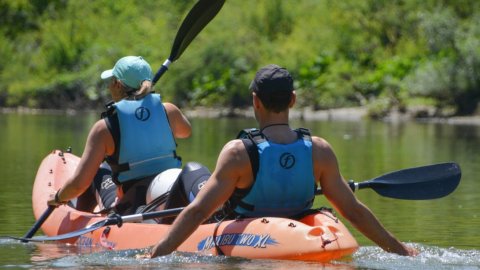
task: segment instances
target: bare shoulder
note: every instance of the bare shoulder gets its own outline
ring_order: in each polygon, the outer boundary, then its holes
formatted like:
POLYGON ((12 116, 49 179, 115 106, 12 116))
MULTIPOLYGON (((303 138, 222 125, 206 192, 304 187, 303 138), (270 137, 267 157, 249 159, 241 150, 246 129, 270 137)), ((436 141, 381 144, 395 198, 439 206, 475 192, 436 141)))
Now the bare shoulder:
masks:
POLYGON ((109 155, 113 154, 114 148, 114 143, 113 138, 109 130, 105 121, 102 119, 96 122, 91 129, 89 135, 87 139, 87 145, 88 145, 94 148, 100 149, 104 149, 104 153, 109 155))
POLYGON ((180 110, 177 106, 172 103, 166 102, 163 103, 163 104, 167 112, 180 112, 180 110))
POLYGON ((312 149, 312 153, 314 164, 314 172, 315 178, 319 180, 321 185, 324 192, 327 188, 329 183, 334 183, 337 179, 342 179, 339 171, 337 158, 335 153, 331 145, 325 139, 318 137, 312 137, 312 141, 313 145, 312 149))
POLYGON ((244 145, 242 141, 238 139, 233 140, 225 144, 219 155, 214 173, 219 179, 223 179, 227 181, 233 181, 236 187, 241 188, 245 188, 250 186, 253 180, 250 159, 244 145))
POLYGON ((320 137, 314 136, 312 136, 313 151, 313 155, 316 160, 325 162, 325 161, 329 160, 336 159, 334 151, 332 147, 329 142, 324 139, 320 137))
POLYGON ((217 162, 217 168, 222 168, 238 170, 247 169, 247 166, 250 166, 250 160, 248 154, 242 141, 238 139, 229 141, 225 144, 219 155, 217 162))
POLYGON ((327 141, 323 138, 315 136, 312 136, 312 142, 314 149, 316 149, 322 151, 327 151, 325 150, 331 151, 331 147, 332 148, 328 141, 327 141))
POLYGON ((249 157, 248 156, 245 147, 242 141, 238 139, 234 139, 226 143, 223 148, 220 154, 221 157, 223 157, 239 161, 249 157))
POLYGON ((176 138, 186 138, 190 136, 191 134, 191 125, 189 121, 179 108, 175 105, 171 103, 165 102, 167 103, 163 103, 165 109, 168 117, 170 126, 175 137, 176 138))
POLYGON ((106 123, 104 119, 99 119, 92 127, 90 133, 93 135, 105 135, 109 133, 109 131, 106 123))

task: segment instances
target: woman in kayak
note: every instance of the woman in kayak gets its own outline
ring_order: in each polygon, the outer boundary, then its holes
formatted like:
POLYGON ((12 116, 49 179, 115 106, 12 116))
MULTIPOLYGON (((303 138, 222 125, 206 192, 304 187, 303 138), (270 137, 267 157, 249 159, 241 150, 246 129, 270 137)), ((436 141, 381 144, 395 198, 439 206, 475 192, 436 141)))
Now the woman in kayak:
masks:
POLYGON ((108 85, 113 101, 107 107, 107 111, 102 114, 102 119, 94 124, 89 133, 83 154, 75 172, 62 188, 52 195, 48 203, 52 205, 62 204, 80 196, 91 187, 96 190, 98 205, 107 209, 115 204, 115 210, 121 214, 129 214, 135 212, 138 206, 145 204, 145 194, 149 184, 157 174, 168 169, 181 167, 181 159, 177 156, 175 138, 188 138, 191 133, 191 125, 180 109, 171 103, 162 103, 160 95, 152 92, 152 71, 150 66, 141 56, 126 56, 117 61, 113 69, 104 71, 101 75, 102 79, 108 81, 108 85), (105 163, 104 159, 111 168, 111 178, 105 163))
POLYGON ((228 201, 232 204, 233 212, 246 217, 269 216, 289 217, 300 215, 311 207, 314 196, 315 184, 319 183, 326 197, 338 212, 353 224, 358 230, 385 250, 403 255, 416 255, 417 251, 401 242, 386 230, 370 210, 356 198, 339 171, 338 163, 332 147, 322 138, 310 135, 306 129, 292 130, 289 125, 289 109, 295 104, 296 96, 293 87, 293 80, 287 70, 276 65, 268 65, 257 72, 251 86, 254 114, 261 130, 252 130, 248 135, 256 145, 255 154, 244 140, 232 140, 226 144, 219 155, 215 170, 192 203, 187 206, 176 219, 171 228, 152 250, 150 256, 154 257, 171 253, 195 231, 197 227, 213 214, 221 205, 228 201), (259 162, 251 159, 258 155, 259 162))

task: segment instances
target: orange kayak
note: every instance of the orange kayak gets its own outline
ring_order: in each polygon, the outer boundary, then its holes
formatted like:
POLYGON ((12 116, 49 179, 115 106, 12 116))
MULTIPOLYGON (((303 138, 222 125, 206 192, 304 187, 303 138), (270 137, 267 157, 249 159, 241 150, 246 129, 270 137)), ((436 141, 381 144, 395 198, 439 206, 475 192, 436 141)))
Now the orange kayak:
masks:
MULTIPOLYGON (((298 220, 269 217, 224 221, 219 224, 214 223, 201 225, 177 250, 185 252, 195 252, 207 255, 218 255, 218 251, 215 246, 215 242, 224 255, 256 259, 275 259, 304 260, 326 262, 347 256, 358 250, 358 244, 345 226, 329 210, 322 210, 298 220)), ((170 225, 147 223, 125 223, 120 227, 114 225, 106 226, 74 238, 70 238, 61 241, 83 247, 102 248, 118 250, 147 248, 153 245, 167 233, 170 225)), ((80 159, 73 154, 55 150, 44 158, 38 170, 34 184, 32 198, 34 215, 38 219, 46 209, 49 195, 61 187, 69 176, 72 175, 80 159)), ((55 236, 79 230, 91 224, 106 219, 102 215, 79 211, 67 205, 63 205, 55 209, 43 224, 41 228, 46 236, 55 236)))

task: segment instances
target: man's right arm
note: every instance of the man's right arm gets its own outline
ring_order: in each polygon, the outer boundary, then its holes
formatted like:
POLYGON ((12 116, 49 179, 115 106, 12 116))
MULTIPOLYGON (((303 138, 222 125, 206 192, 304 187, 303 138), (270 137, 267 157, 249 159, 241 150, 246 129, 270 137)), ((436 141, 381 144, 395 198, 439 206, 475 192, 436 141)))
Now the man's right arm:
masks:
POLYGON ((320 179, 320 183, 323 193, 335 209, 363 234, 386 251, 396 253, 402 255, 416 255, 418 252, 414 249, 403 244, 385 229, 369 208, 357 199, 348 185, 341 175, 339 169, 337 160, 332 148, 326 141, 314 136, 314 166, 317 179, 320 179))

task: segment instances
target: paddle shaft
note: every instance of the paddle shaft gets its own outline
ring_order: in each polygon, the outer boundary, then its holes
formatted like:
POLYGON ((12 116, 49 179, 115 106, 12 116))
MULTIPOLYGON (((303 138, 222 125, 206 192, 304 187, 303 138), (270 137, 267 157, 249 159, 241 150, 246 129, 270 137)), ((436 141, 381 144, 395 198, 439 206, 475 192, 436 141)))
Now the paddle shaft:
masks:
MULTIPOLYGON (((38 230, 43 224, 53 211, 54 211, 55 207, 50 205, 44 212, 40 217, 34 224, 30 230, 22 237, 24 238, 31 238, 38 230)), ((28 241, 22 240, 22 242, 26 242, 28 241)))
MULTIPOLYGON (((359 183, 354 182, 353 180, 349 180, 348 183, 348 185, 353 192, 357 191, 358 189, 365 188, 369 187, 370 183, 368 181, 359 183)), ((317 188, 315 191, 315 195, 323 195, 323 192, 321 188, 317 188)))
POLYGON ((216 15, 218 13, 225 2, 225 0, 199 0, 191 9, 183 21, 178 31, 173 44, 170 55, 166 61, 164 62, 155 75, 152 82, 155 85, 160 78, 168 69, 171 63, 178 59, 191 42, 199 33, 216 15))
POLYGON ((136 222, 157 218, 168 217, 177 216, 184 208, 185 207, 181 207, 179 208, 175 208, 164 210, 153 212, 137 214, 130 215, 124 216, 121 217, 122 222, 136 222))

